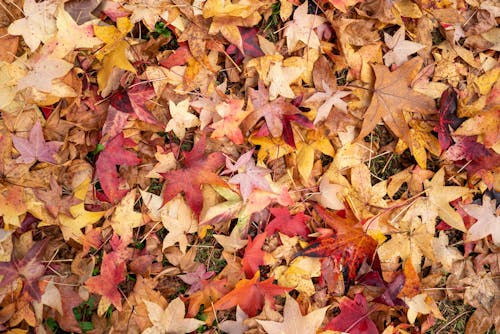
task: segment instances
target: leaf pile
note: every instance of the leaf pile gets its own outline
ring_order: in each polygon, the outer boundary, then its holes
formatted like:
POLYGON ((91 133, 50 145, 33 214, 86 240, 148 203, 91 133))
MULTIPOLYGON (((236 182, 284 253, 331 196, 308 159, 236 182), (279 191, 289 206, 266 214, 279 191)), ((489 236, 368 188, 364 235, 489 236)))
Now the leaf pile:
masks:
POLYGON ((440 1, 436 0, 253 0, 131 0, 9 0, 0 5, 0 331, 8 333, 292 333, 408 333, 441 332, 486 333, 500 330, 500 217, 500 64, 500 6, 493 0, 440 1), (446 310, 455 303, 466 310, 455 316, 446 310))

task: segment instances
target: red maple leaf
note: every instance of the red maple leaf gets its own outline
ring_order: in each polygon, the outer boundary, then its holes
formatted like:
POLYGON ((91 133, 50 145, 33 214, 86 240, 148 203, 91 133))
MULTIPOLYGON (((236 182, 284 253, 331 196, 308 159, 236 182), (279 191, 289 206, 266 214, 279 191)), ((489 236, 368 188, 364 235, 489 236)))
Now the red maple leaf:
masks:
POLYGON ((309 229, 305 223, 311 218, 302 212, 300 212, 292 216, 289 211, 286 207, 278 207, 276 208, 271 208, 270 210, 273 216, 275 217, 267 226, 265 230, 268 234, 272 234, 278 231, 290 237, 298 235, 305 237, 310 233, 309 229))
POLYGON ((105 296, 120 312, 122 308, 121 301, 121 295, 118 286, 121 282, 125 280, 126 274, 126 243, 121 240, 115 235, 110 242, 113 249, 113 251, 104 255, 102 259, 101 270, 99 275, 90 278, 84 283, 89 289, 89 291, 105 296))
POLYGON ((217 301, 214 305, 215 310, 225 310, 238 305, 250 317, 255 316, 262 308, 266 299, 270 304, 272 308, 274 305, 274 296, 277 296, 292 290, 292 288, 283 287, 273 284, 273 278, 269 278, 264 281, 258 281, 259 277, 258 273, 251 279, 243 279, 237 283, 235 289, 230 292, 217 301))
POLYGON ((33 245, 22 259, 13 259, 9 262, 0 262, 0 273, 3 277, 0 283, 0 287, 3 288, 7 286, 20 277, 23 281, 23 290, 36 300, 40 302, 41 296, 41 292, 38 283, 39 278, 44 274, 46 266, 40 262, 48 243, 47 239, 37 242, 33 245))
POLYGON ((127 90, 121 90, 117 92, 111 97, 110 102, 111 105, 118 110, 128 114, 134 114, 136 118, 147 123, 158 125, 162 125, 151 113, 145 106, 145 102, 154 97, 155 93, 153 87, 143 82, 137 81, 127 90))
POLYGON ((140 159, 133 153, 125 149, 124 147, 130 147, 135 145, 134 141, 128 138, 124 138, 123 132, 111 139, 106 145, 104 149, 100 154, 96 162, 96 174, 100 181, 101 186, 105 194, 111 203, 116 203, 119 201, 127 194, 128 190, 124 180, 120 176, 116 167, 117 165, 134 166, 140 163, 140 159))
POLYGON ((379 332, 373 321, 368 316, 376 309, 368 307, 366 299, 362 293, 357 293, 353 301, 347 297, 342 297, 340 304, 341 313, 330 321, 324 329, 345 332, 352 334, 378 334, 379 332))
POLYGON ((183 192, 186 198, 188 204, 198 217, 203 207, 203 198, 201 190, 202 184, 210 184, 214 185, 225 186, 226 184, 214 171, 224 165, 225 160, 224 155, 220 152, 215 152, 205 155, 206 140, 206 136, 204 133, 195 145, 190 152, 183 152, 184 160, 184 168, 159 174, 166 179, 163 195, 165 202, 167 202, 174 198, 178 193, 183 192))
POLYGON ((242 261, 243 270, 247 278, 248 277, 253 277, 255 273, 259 270, 259 266, 265 264, 264 260, 267 253, 262 250, 263 245, 267 236, 265 232, 258 235, 252 240, 249 235, 248 241, 242 261))
POLYGON ((302 251, 300 255, 304 255, 314 257, 330 257, 337 266, 342 266, 347 268, 349 280, 353 280, 356 276, 358 269, 363 262, 370 262, 377 246, 377 242, 363 231, 362 227, 350 216, 344 218, 318 205, 314 205, 314 208, 319 215, 328 225, 333 231, 332 235, 321 238, 302 251))

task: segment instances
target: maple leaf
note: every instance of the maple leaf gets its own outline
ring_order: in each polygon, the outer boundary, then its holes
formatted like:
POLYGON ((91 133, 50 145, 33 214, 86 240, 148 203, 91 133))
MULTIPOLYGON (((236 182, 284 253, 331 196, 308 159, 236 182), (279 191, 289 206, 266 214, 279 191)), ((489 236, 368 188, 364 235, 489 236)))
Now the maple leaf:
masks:
POLYGON ((330 321, 325 328, 337 331, 346 332, 353 334, 378 334, 379 332, 373 321, 368 316, 376 309, 368 306, 366 299, 363 294, 357 293, 352 301, 349 297, 342 297, 340 301, 340 314, 330 321))
POLYGON ((298 67, 288 66, 283 66, 281 62, 277 63, 273 63, 270 67, 269 71, 267 75, 267 80, 270 81, 269 92, 269 100, 275 100, 279 96, 287 98, 295 98, 295 95, 293 91, 290 86, 294 82, 301 77, 303 71, 304 70, 298 67))
POLYGON ((271 172, 266 168, 256 166, 252 157, 253 149, 240 156, 234 165, 230 161, 229 157, 226 157, 226 165, 227 169, 222 173, 225 174, 237 171, 240 173, 231 177, 227 182, 231 184, 239 184, 241 195, 244 201, 246 201, 254 189, 259 189, 269 191, 271 190, 269 182, 263 177, 271 172))
POLYGON ((471 216, 478 220, 468 229, 466 240, 469 241, 476 241, 491 235, 495 245, 500 245, 500 217, 496 213, 496 201, 485 195, 483 197, 482 205, 472 204, 463 205, 463 209, 471 216))
POLYGON ((65 240, 72 238, 78 242, 81 242, 82 235, 81 229, 97 222, 105 215, 105 211, 86 211, 84 202, 90 185, 90 177, 86 177, 74 190, 74 198, 81 201, 79 203, 70 207, 69 211, 71 215, 67 216, 63 214, 59 215, 60 226, 65 240))
POLYGON ((425 181, 424 183, 427 196, 427 203, 435 210, 437 210, 438 214, 441 218, 444 221, 449 225, 461 231, 465 232, 466 230, 461 216, 456 211, 452 209, 449 203, 454 200, 463 196, 470 194, 471 190, 465 187, 453 186, 445 186, 445 172, 442 167, 434 176, 431 181, 425 181))
POLYGON ((257 34, 259 30, 255 27, 251 28, 239 27, 238 28, 242 37, 242 50, 238 49, 237 45, 231 44, 226 50, 226 52, 231 55, 234 55, 236 63, 240 64, 244 56, 255 58, 265 55, 259 45, 257 34))
POLYGON ((54 58, 49 56, 45 56, 30 64, 30 69, 25 76, 19 79, 17 89, 20 90, 31 87, 35 88, 43 92, 58 94, 54 92, 53 80, 63 76, 73 68, 73 64, 61 59, 54 58))
POLYGON ((15 147, 21 154, 16 160, 17 162, 31 164, 37 161, 56 164, 57 162, 53 156, 63 144, 62 142, 52 141, 46 142, 44 139, 43 133, 40 121, 38 119, 31 129, 29 135, 29 139, 21 138, 23 137, 13 136, 12 140, 15 147))
POLYGON ((164 309, 157 304, 146 300, 144 302, 147 308, 149 318, 152 322, 153 326, 146 329, 142 334, 182 334, 191 332, 195 330, 200 326, 204 324, 204 322, 200 320, 192 318, 184 318, 185 314, 185 306, 179 297, 169 303, 166 309, 164 309))
POLYGON ((270 254, 262 250, 262 247, 266 239, 267 235, 265 232, 259 234, 252 240, 250 236, 248 236, 248 241, 242 261, 243 270, 245 273, 246 277, 253 277, 258 270, 261 265, 265 265, 267 261, 270 257, 270 254))
POLYGON ((248 328, 244 323, 244 319, 245 321, 248 317, 245 312, 241 310, 242 309, 238 306, 237 305, 236 312, 236 320, 225 320, 221 322, 220 322, 218 327, 223 331, 229 334, 244 334, 248 328))
POLYGON ((298 254, 313 257, 331 257, 335 262, 348 267, 348 280, 353 280, 356 276, 358 268, 363 262, 371 259, 377 246, 377 242, 365 233, 362 228, 353 221, 349 219, 341 217, 316 204, 315 203, 314 208, 327 225, 334 230, 334 236, 322 238, 315 242, 298 254))
POLYGON ((184 160, 184 168, 171 171, 160 174, 165 178, 165 182, 163 195, 165 202, 172 200, 178 193, 183 192, 189 205, 198 218, 203 206, 203 197, 200 190, 202 184, 207 184, 225 186, 225 182, 214 172, 216 170, 224 164, 224 155, 220 152, 215 152, 205 155, 206 140, 206 136, 204 133, 201 138, 195 144, 190 152, 183 152, 184 160), (190 179, 190 183, 185 181, 190 179))
POLYGON ((375 302, 380 303, 391 306, 404 306, 404 302, 400 299, 398 297, 399 292, 401 291, 405 283, 405 275, 402 273, 400 273, 388 284, 385 282, 377 271, 372 271, 360 277, 359 282, 364 285, 378 287, 383 289, 383 293, 373 300, 375 302))
MULTIPOLYGON (((273 273, 276 277, 279 285, 293 288, 302 294, 309 297, 315 294, 316 288, 312 280, 315 277, 320 277, 324 272, 322 274, 322 264, 321 259, 309 257, 299 256, 294 259, 288 266, 283 265, 278 267, 273 270, 273 273)), ((280 238, 285 241, 286 235, 280 235, 280 238)), ((273 251, 273 255, 278 254, 273 251)), ((295 251, 293 255, 297 252, 295 251)))
POLYGON ((301 115, 301 111, 294 105, 286 101, 281 97, 270 102, 269 90, 264 86, 264 82, 260 80, 258 84, 258 90, 253 89, 249 89, 248 95, 249 97, 249 110, 253 110, 242 123, 245 132, 252 128, 263 116, 265 120, 269 131, 273 137, 278 137, 282 135, 283 131, 283 115, 301 115))
POLYGON ((131 88, 113 94, 111 101, 111 105, 118 110, 127 113, 133 113, 139 120, 156 125, 162 125, 151 113, 146 107, 145 102, 149 100, 155 96, 155 92, 152 86, 143 84, 143 82, 138 82, 133 84, 131 88))
POLYGON ((264 329, 269 334, 294 333, 315 334, 322 323, 324 317, 329 306, 317 309, 303 316, 300 310, 299 305, 296 300, 287 293, 283 314, 284 317, 283 322, 256 320, 264 329))
POLYGON ((172 101, 169 101, 169 110, 172 117, 169 121, 166 126, 165 131, 173 131, 179 139, 183 139, 185 135, 186 129, 200 125, 199 119, 193 114, 188 112, 189 106, 189 98, 188 98, 176 104, 172 101))
POLYGON ((25 17, 15 21, 8 27, 8 33, 12 35, 22 35, 31 52, 35 52, 41 42, 47 42, 56 32, 56 24, 54 15, 58 5, 56 1, 46 1, 38 3, 34 0, 25 0, 23 7, 23 12, 25 17))
POLYGON ((186 316, 191 317, 195 317, 200 311, 201 306, 204 306, 203 314, 207 316, 206 322, 211 323, 214 319, 214 312, 212 307, 213 303, 229 292, 227 285, 228 284, 227 279, 214 279, 209 281, 205 280, 199 281, 199 285, 200 289, 189 296, 189 303, 188 310, 186 316))
POLYGON ((405 63, 395 71, 391 72, 385 66, 379 65, 372 65, 376 79, 371 103, 365 113, 361 131, 357 138, 360 140, 370 133, 380 121, 382 119, 389 128, 397 137, 402 139, 411 149, 412 145, 409 135, 409 128, 403 114, 405 110, 427 114, 431 114, 435 112, 435 104, 433 99, 412 90, 409 86, 422 64, 423 59, 416 57, 405 63))
POLYGON ((116 203, 122 199, 128 192, 126 183, 120 176, 116 168, 117 165, 134 166, 139 164, 140 160, 135 154, 123 148, 125 147, 135 145, 135 144, 131 139, 125 138, 123 132, 122 132, 107 143, 104 149, 100 154, 96 162, 96 173, 104 193, 112 203, 116 203))
POLYGON ((306 135, 301 137, 302 140, 297 142, 297 167, 301 176, 306 180, 309 180, 313 168, 314 162, 315 152, 316 150, 326 155, 333 157, 335 153, 332 145, 329 140, 327 136, 323 135, 320 131, 308 131, 306 135))
POLYGON ((299 42, 301 42, 307 46, 314 49, 319 48, 320 42, 317 33, 313 30, 326 22, 325 18, 317 15, 308 14, 308 3, 307 1, 294 10, 293 21, 288 22, 285 28, 284 35, 287 39, 287 46, 288 52, 293 52, 300 48, 300 46, 298 47, 299 42))
POLYGON ((198 221, 191 208, 186 203, 183 197, 179 194, 166 203, 160 210, 160 214, 163 225, 169 232, 163 241, 163 250, 179 242, 179 248, 184 254, 186 251, 188 240, 186 235, 198 231, 198 221))
POLYGON ((377 250, 379 256, 382 261, 390 263, 397 262, 398 257, 404 260, 410 259, 413 267, 420 271, 420 265, 423 254, 430 259, 434 259, 431 242, 435 231, 435 223, 436 215, 430 216, 430 212, 426 214, 424 210, 429 211, 428 204, 422 200, 417 200, 408 210, 398 223, 395 231, 391 235, 391 239, 384 242, 377 250))
POLYGON ((243 111, 244 100, 236 99, 231 99, 226 102, 221 103, 215 107, 217 113, 222 119, 212 124, 211 126, 214 130, 210 137, 215 139, 227 136, 233 143, 240 145, 244 143, 244 138, 239 126, 243 120, 251 111, 243 111))
POLYGON ((311 217, 307 216, 302 211, 292 216, 287 208, 283 207, 277 207, 275 208, 271 208, 270 211, 274 218, 265 228, 265 232, 271 235, 278 231, 290 237, 299 235, 305 238, 310 233, 306 223, 311 217))
POLYGON ((311 104, 321 104, 317 111, 314 121, 314 126, 321 122, 327 119, 333 106, 347 113, 347 103, 341 99, 351 94, 351 92, 347 91, 338 91, 334 92, 330 87, 330 86, 323 82, 323 87, 324 92, 316 92, 304 102, 304 105, 311 104))
POLYGON ((283 287, 273 284, 273 278, 269 278, 263 281, 259 281, 259 273, 257 272, 252 279, 243 279, 238 282, 233 290, 214 303, 215 310, 225 310, 235 306, 239 305, 244 312, 250 317, 255 316, 260 309, 262 309, 265 299, 272 305, 274 305, 273 297, 290 291, 292 288, 283 287))
POLYGON ((123 240, 120 241, 116 236, 113 236, 115 243, 112 243, 113 251, 105 254, 103 256, 99 275, 89 278, 85 283, 90 292, 93 292, 101 295, 105 297, 120 311, 122 310, 121 299, 121 295, 118 289, 118 285, 126 279, 126 263, 121 250, 124 246, 123 240))
POLYGON ((395 35, 391 36, 384 32, 384 38, 386 45, 391 49, 383 57, 385 66, 390 66, 393 64, 400 66, 407 61, 409 56, 425 47, 424 45, 417 43, 405 40, 405 29, 403 25, 393 34, 395 35))
POLYGON ((414 323, 418 314, 433 314, 436 318, 440 319, 444 319, 435 303, 432 298, 425 293, 421 293, 411 298, 404 298, 405 303, 409 306, 407 316, 409 321, 412 325, 414 323))
POLYGON ((212 277, 216 273, 213 271, 206 271, 206 268, 204 264, 200 264, 196 269, 196 270, 187 274, 177 275, 181 280, 191 286, 186 292, 187 295, 190 295, 202 289, 203 282, 207 280, 212 277))
POLYGON ((2 277, 0 284, 1 287, 5 287, 9 285, 19 278, 23 279, 23 291, 25 291, 36 300, 40 302, 42 295, 39 286, 38 281, 43 275, 45 272, 46 266, 40 262, 48 243, 48 239, 36 242, 21 259, 13 259, 9 262, 0 262, 0 273, 2 277))
POLYGON ((129 192, 122 198, 120 203, 116 207, 110 220, 110 222, 114 232, 119 236, 125 239, 131 239, 133 233, 133 229, 140 226, 144 224, 142 213, 136 212, 134 211, 134 207, 136 200, 136 189, 129 192))
POLYGON ((127 58, 126 54, 129 44, 124 39, 126 35, 132 30, 133 25, 127 17, 119 17, 116 21, 116 27, 111 25, 105 26, 93 25, 95 36, 107 44, 98 51, 95 55, 98 60, 102 62, 102 67, 97 74, 97 78, 99 89, 101 92, 106 89, 114 67, 116 67, 135 73, 137 72, 127 58))
POLYGON ((63 196, 63 189, 57 182, 56 178, 53 176, 51 176, 50 181, 50 190, 34 189, 35 195, 44 203, 46 208, 51 215, 55 218, 59 215, 59 213, 72 217, 72 215, 69 208, 82 202, 78 199, 72 196, 63 196))
MULTIPOLYGON (((63 8, 71 3, 67 2, 66 1, 65 6, 59 6, 56 12, 56 17, 57 35, 55 36, 56 44, 53 56, 63 58, 69 53, 76 49, 89 49, 97 46, 103 42, 94 36, 94 31, 90 21, 82 25, 78 25, 70 14, 63 8)), ((79 21, 79 16, 75 19, 79 21)))

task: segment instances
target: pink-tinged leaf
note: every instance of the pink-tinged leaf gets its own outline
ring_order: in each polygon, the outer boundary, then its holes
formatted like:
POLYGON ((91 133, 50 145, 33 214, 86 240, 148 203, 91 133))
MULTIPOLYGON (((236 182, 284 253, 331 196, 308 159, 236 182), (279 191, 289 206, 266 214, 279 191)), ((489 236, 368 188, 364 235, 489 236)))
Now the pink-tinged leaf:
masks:
POLYGON ((96 162, 96 173, 104 193, 112 203, 117 203, 126 195, 128 191, 126 183, 120 176, 116 168, 117 165, 134 166, 140 163, 140 159, 133 153, 123 148, 133 146, 136 144, 130 139, 125 139, 123 133, 120 133, 106 144, 104 149, 100 154, 96 162))
POLYGON ((184 168, 171 171, 161 174, 165 179, 165 183, 163 193, 164 200, 167 202, 174 198, 177 194, 183 192, 186 198, 188 204, 196 215, 199 216, 203 207, 203 198, 201 188, 202 184, 209 184, 213 185, 226 186, 226 183, 214 172, 224 164, 224 155, 220 152, 215 152, 205 155, 206 137, 204 133, 194 146, 190 152, 183 152, 184 160, 184 168))
POLYGON ((378 334, 379 332, 373 321, 369 318, 369 314, 373 311, 368 307, 366 299, 362 293, 357 293, 353 301, 347 297, 342 297, 340 304, 341 313, 330 321, 324 329, 345 332, 352 334, 378 334))
POLYGON ((491 170, 500 165, 500 155, 493 150, 487 148, 481 143, 477 142, 475 136, 468 136, 462 137, 458 136, 454 138, 456 143, 449 147, 444 154, 444 157, 449 160, 453 161, 460 166, 464 166, 469 175, 474 175, 481 172, 483 170, 491 170))
POLYGON ((124 113, 133 114, 138 119, 144 122, 156 125, 162 125, 149 111, 144 103, 156 95, 152 86, 141 82, 136 82, 127 90, 120 90, 111 97, 110 101, 111 106, 124 113))
POLYGON ((226 158, 226 163, 227 169, 222 173, 225 174, 240 171, 238 174, 231 177, 228 182, 232 184, 239 184, 241 196, 245 202, 248 199, 253 190, 258 189, 269 191, 272 191, 268 182, 268 181, 263 177, 271 172, 265 168, 256 166, 252 156, 253 150, 241 155, 234 165, 230 162, 229 158, 226 158))
POLYGON ((46 266, 40 262, 48 243, 48 239, 39 241, 34 244, 22 259, 13 259, 9 262, 0 262, 0 275, 2 275, 2 280, 0 283, 0 287, 3 288, 7 286, 20 277, 23 281, 23 290, 36 300, 40 302, 41 296, 41 292, 37 281, 44 275, 46 266))
POLYGON ((287 101, 284 97, 279 97, 269 102, 269 91, 265 86, 261 79, 258 84, 258 90, 253 89, 249 89, 248 95, 250 102, 249 104, 252 111, 245 119, 242 123, 242 127, 245 132, 249 131, 261 118, 265 119, 268 130, 273 137, 277 137, 282 136, 285 142, 294 148, 295 143, 291 126, 291 121, 307 128, 314 129, 313 123, 307 119, 295 105, 287 101))
POLYGON ((191 57, 188 46, 186 42, 181 42, 175 52, 169 56, 167 58, 160 61, 160 65, 169 69, 175 66, 180 66, 186 64, 187 60, 191 57))
POLYGON ((21 155, 15 161, 19 163, 26 163, 30 164, 36 162, 36 161, 45 162, 56 164, 57 162, 53 156, 63 144, 62 142, 53 141, 45 142, 42 129, 40 122, 38 119, 30 131, 29 139, 27 139, 15 136, 12 137, 13 143, 15 147, 21 155))
POLYGON ((279 232, 288 236, 291 237, 299 235, 303 237, 307 237, 310 232, 308 227, 307 227, 306 223, 311 217, 307 216, 302 211, 292 216, 289 211, 286 207, 278 207, 276 208, 271 208, 270 210, 272 214, 275 218, 266 226, 265 232, 271 235, 275 233, 275 232, 279 232))
POLYGON ((204 264, 200 264, 194 272, 191 272, 187 274, 177 275, 181 280, 190 286, 189 290, 185 292, 188 296, 202 289, 204 283, 216 273, 213 271, 206 271, 206 268, 204 264))
POLYGON ((121 111, 110 105, 107 112, 106 119, 101 132, 103 137, 109 138, 113 138, 122 132, 124 128, 128 121, 129 114, 121 111))
POLYGON ((266 232, 259 234, 252 240, 249 235, 248 239, 248 243, 245 249, 245 252, 242 260, 243 270, 245 273, 246 277, 253 277, 258 270, 260 266, 265 264, 265 260, 266 252, 263 251, 262 248, 266 238, 266 232))
POLYGON ((137 118, 142 121, 147 123, 156 125, 163 126, 151 113, 146 107, 145 102, 155 97, 155 92, 153 86, 141 82, 140 84, 135 83, 127 92, 132 108, 137 118))

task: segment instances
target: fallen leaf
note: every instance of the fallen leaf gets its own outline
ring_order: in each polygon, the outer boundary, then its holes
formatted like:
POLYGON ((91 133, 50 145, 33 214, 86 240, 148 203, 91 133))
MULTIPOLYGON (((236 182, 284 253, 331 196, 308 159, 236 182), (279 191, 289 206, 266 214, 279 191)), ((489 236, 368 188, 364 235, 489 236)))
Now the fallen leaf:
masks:
POLYGON ((243 279, 238 282, 233 290, 214 303, 214 308, 217 310, 225 310, 235 306, 239 305, 244 312, 250 317, 254 317, 264 304, 264 300, 268 300, 274 306, 273 298, 274 296, 281 295, 291 290, 291 288, 282 287, 272 283, 273 279, 271 278, 259 282, 259 275, 257 272, 252 279, 243 279))
POLYGON ((467 241, 476 241, 491 235, 495 245, 500 245, 500 216, 497 216, 496 201, 486 196, 483 196, 482 205, 472 204, 462 205, 463 209, 471 216, 478 220, 468 230, 466 238, 467 241))
POLYGON ((192 318, 184 318, 185 314, 185 306, 179 297, 169 303, 166 309, 164 309, 157 304, 146 300, 144 302, 147 308, 148 314, 153 326, 146 329, 142 334, 182 334, 192 332, 205 323, 200 320, 192 318))
POLYGON ((434 100, 412 90, 409 86, 413 79, 419 71, 423 61, 420 57, 415 57, 405 63, 395 71, 391 72, 385 66, 379 65, 372 65, 376 77, 372 99, 368 109, 366 110, 363 120, 362 128, 357 138, 360 140, 370 133, 382 119, 388 127, 397 137, 402 139, 411 148, 412 144, 409 135, 409 128, 402 112, 407 111, 418 112, 422 114, 430 114, 435 113, 435 105, 434 100))
POLYGON ((23 12, 25 17, 15 21, 8 27, 8 33, 12 35, 22 35, 25 42, 33 53, 42 42, 45 43, 56 33, 56 27, 55 14, 57 7, 57 2, 46 2, 38 3, 34 0, 25 0, 23 7, 23 12))
POLYGON ((100 154, 96 162, 96 173, 100 181, 101 186, 108 199, 113 203, 120 201, 128 192, 128 186, 121 177, 116 167, 117 165, 132 166, 139 164, 140 160, 134 153, 124 148, 136 145, 130 138, 125 138, 123 132, 122 132, 107 142, 104 149, 100 154))
POLYGON ((172 101, 169 101, 169 109, 171 117, 172 117, 169 121, 166 126, 165 131, 173 131, 179 139, 183 139, 185 135, 187 128, 191 128, 199 125, 200 123, 199 119, 192 113, 188 112, 189 106, 189 99, 186 99, 176 104, 172 101))
POLYGON ((37 121, 30 130, 29 139, 21 138, 23 137, 13 136, 12 140, 15 147, 21 154, 16 160, 17 162, 31 164, 37 161, 56 164, 57 162, 54 157, 55 154, 63 144, 62 142, 52 141, 45 142, 40 121, 37 121))
POLYGON ((405 40, 405 29, 402 25, 395 33, 392 37, 386 33, 384 33, 384 38, 386 45, 391 49, 383 57, 385 66, 390 66, 394 64, 397 66, 400 66, 406 62, 411 54, 415 53, 425 47, 424 45, 417 43, 411 41, 405 40))
POLYGON ((347 332, 351 334, 377 334, 379 333, 374 323, 369 316, 375 309, 372 307, 368 306, 366 299, 362 293, 355 294, 354 301, 347 297, 342 297, 340 301, 340 314, 331 320, 330 321, 325 328, 338 331, 347 332))
POLYGON ((326 313, 328 306, 317 309, 303 316, 300 310, 298 303, 287 293, 283 314, 284 316, 283 322, 256 320, 264 329, 269 334, 294 333, 315 334, 322 323, 326 313))
POLYGON ((206 139, 204 134, 195 144, 190 152, 183 152, 185 168, 174 170, 160 174, 166 179, 165 187, 163 195, 165 202, 172 200, 178 193, 183 192, 189 205, 195 214, 199 217, 203 206, 203 198, 200 190, 202 184, 208 184, 222 186, 226 185, 214 171, 224 164, 224 156, 219 152, 215 152, 205 155, 206 139), (185 182, 185 180, 191 180, 191 182, 185 182))

